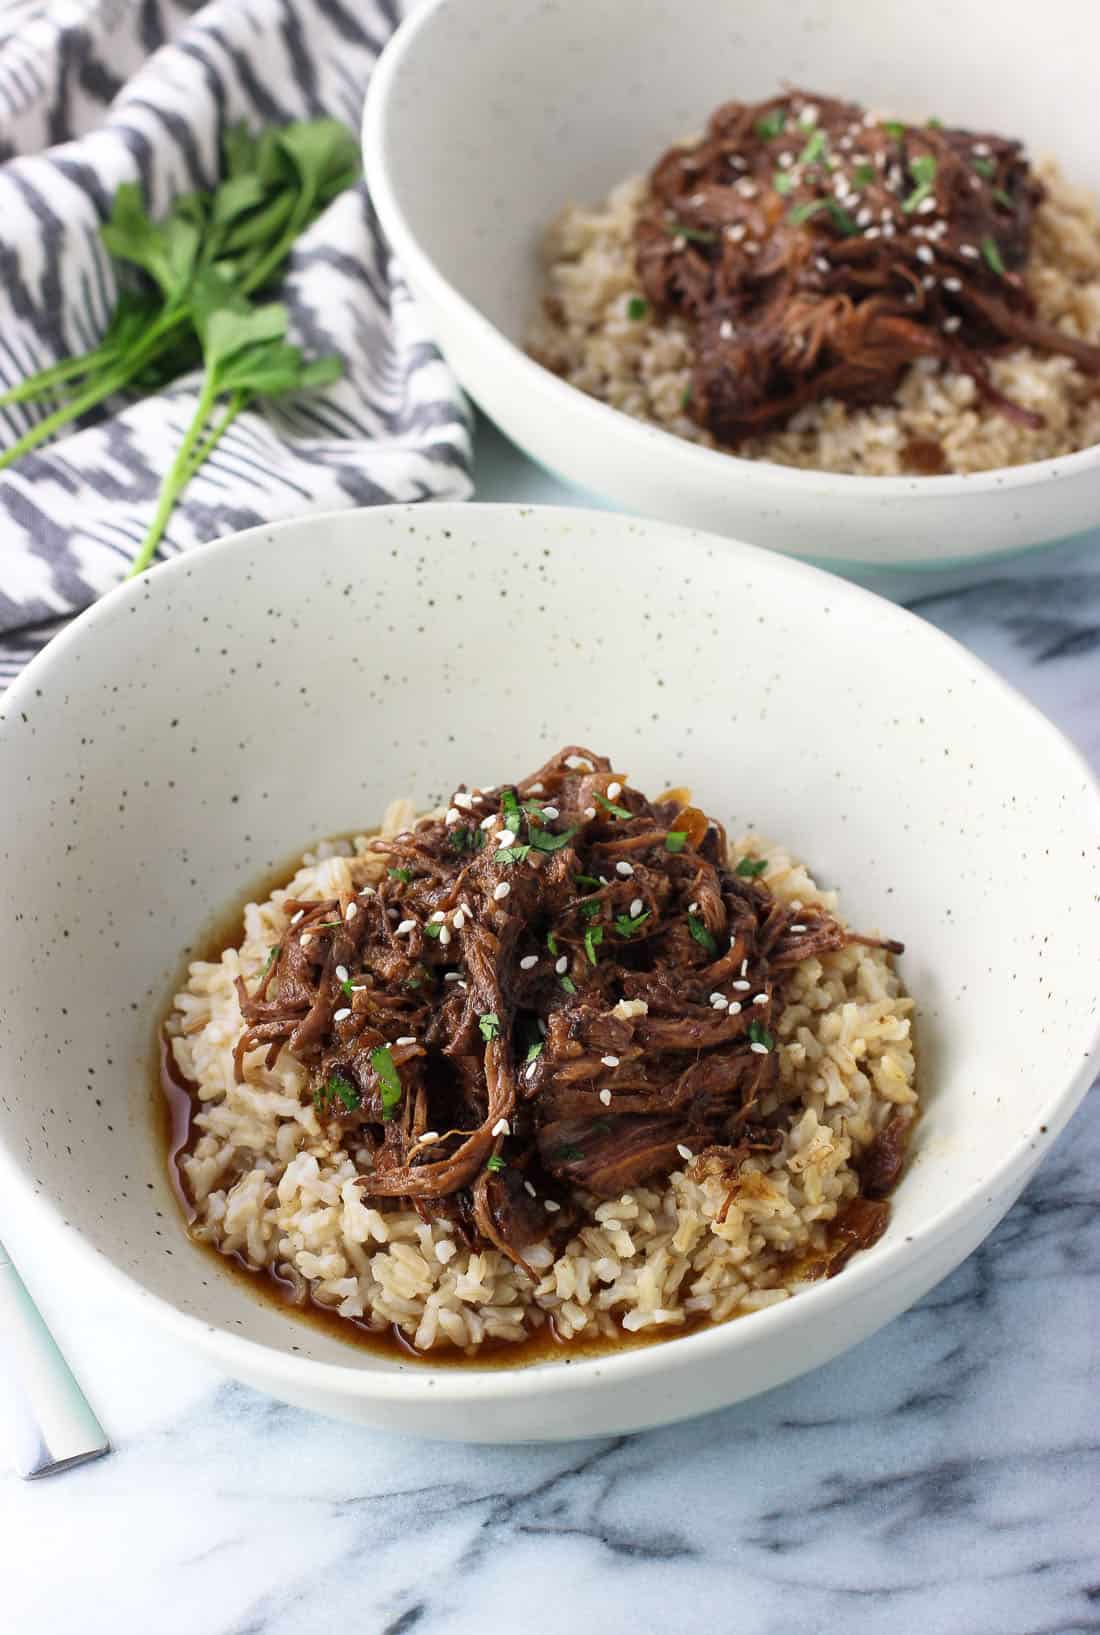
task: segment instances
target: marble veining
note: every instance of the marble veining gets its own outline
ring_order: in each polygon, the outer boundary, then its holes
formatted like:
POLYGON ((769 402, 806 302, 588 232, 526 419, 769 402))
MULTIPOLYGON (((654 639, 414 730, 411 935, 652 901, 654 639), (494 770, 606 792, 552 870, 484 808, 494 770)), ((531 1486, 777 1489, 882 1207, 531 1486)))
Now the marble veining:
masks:
MULTIPOLYGON (((425 1445, 332 1423, 263 1398, 180 1353, 92 1274, 73 1284, 0 1204, 0 1228, 116 1443, 108 1460, 32 1486, 0 1473, 1 1631, 32 1635, 328 1635, 351 1628, 369 1635, 550 1635, 569 1630, 602 1635, 790 1635, 836 1629, 852 1635, 1070 1635, 1100 1630, 1100 1425, 1095 1404, 1100 1325, 1100 1099, 1083 1105, 1014 1209, 986 1243, 915 1308, 827 1368, 717 1415, 636 1437, 512 1449, 425 1445)), ((977 651, 1047 712, 1100 765, 1100 536, 1020 560, 942 573, 859 576, 977 651)), ((482 426, 479 455, 479 497, 577 502, 482 426)))

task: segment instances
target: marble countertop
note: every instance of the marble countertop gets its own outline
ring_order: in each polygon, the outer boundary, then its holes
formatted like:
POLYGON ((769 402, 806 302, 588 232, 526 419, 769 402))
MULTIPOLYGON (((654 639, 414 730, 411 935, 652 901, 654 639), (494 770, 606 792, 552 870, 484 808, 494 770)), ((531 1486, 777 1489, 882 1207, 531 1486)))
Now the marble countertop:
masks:
MULTIPOLYGON (((328 1635, 348 1629, 370 1635, 659 1635, 796 1635, 838 1628, 850 1635, 1066 1635, 1100 1630, 1100 1426, 1096 1407, 1100 1314, 1100 1097, 1080 1109, 1027 1192, 984 1246, 914 1309, 836 1362, 778 1390, 706 1419, 631 1438, 517 1449, 418 1444, 326 1421, 262 1397, 178 1352, 86 1271, 72 1286, 0 1206, 0 1229, 115 1443, 109 1459, 32 1485, 0 1472, 1 1630, 26 1635, 328 1635)), ((1021 559, 943 573, 865 575, 863 583, 919 612, 973 649, 1037 703, 1100 766, 1100 535, 1021 559)), ((578 502, 484 425, 479 429, 479 498, 578 502)))

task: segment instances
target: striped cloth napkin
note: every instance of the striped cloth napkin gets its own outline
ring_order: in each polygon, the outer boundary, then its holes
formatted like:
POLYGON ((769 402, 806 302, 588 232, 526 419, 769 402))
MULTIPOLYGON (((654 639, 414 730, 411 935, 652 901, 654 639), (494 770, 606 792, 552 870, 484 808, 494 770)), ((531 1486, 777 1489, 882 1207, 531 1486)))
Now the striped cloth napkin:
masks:
MULTIPOLYGON (((0 391, 63 356, 87 350, 104 330, 117 292, 114 271, 96 233, 120 181, 141 181, 152 216, 163 212, 177 193, 215 181, 224 127, 244 121, 250 128, 330 115, 357 131, 370 70, 400 17, 397 0, 110 0, 8 0, 0 9, 0 391)), ((298 243, 279 296, 291 314, 291 338, 313 355, 335 352, 343 359, 343 376, 324 391, 263 403, 243 413, 190 484, 171 518, 162 558, 241 528, 313 510, 397 501, 467 497, 471 489, 469 419, 456 382, 433 346, 381 236, 364 184, 339 196, 298 243)), ((198 376, 188 375, 154 397, 118 399, 0 473, 0 686, 5 685, 58 628, 123 577, 151 520, 156 494, 196 405, 198 376)), ((0 410, 0 448, 9 446, 46 410, 39 404, 0 410)))

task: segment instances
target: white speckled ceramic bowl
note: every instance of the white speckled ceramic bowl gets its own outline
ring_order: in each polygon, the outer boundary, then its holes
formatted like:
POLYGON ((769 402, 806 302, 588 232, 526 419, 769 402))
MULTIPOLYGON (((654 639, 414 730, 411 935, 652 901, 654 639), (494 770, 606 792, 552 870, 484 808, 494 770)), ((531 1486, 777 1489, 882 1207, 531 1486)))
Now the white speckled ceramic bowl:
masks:
POLYGON ((835 1355, 905 1308, 970 1252, 1004 1212, 1083 1093, 1098 1055, 1100 800, 1086 768, 1053 728, 959 646, 895 607, 775 554, 601 512, 437 505, 343 513, 254 530, 174 561, 110 594, 43 652, 0 703, 0 865, 6 898, 0 969, 0 1201, 60 1235, 59 1278, 91 1253, 158 1323, 238 1377, 297 1404, 379 1425, 468 1440, 552 1438, 626 1430, 713 1408, 777 1383, 835 1355), (905 938, 904 976, 917 998, 924 1115, 886 1238, 837 1277, 776 1308, 647 1350, 510 1371, 403 1366, 363 1353, 260 1302, 187 1242, 150 1117, 150 1039, 185 950, 264 872, 316 838, 370 824, 395 792, 432 804, 460 778, 491 782, 530 768, 565 740, 606 747, 645 789, 689 782, 708 811, 783 838, 826 882, 840 884, 851 920, 905 938))
POLYGON ((365 166, 380 217, 429 322, 462 383, 501 427, 532 456, 571 481, 629 509, 826 561, 918 566, 1001 553, 1068 536, 1100 521, 1100 447, 1012 469, 966 476, 871 478, 790 469, 698 447, 589 398, 528 359, 521 345, 538 297, 537 246, 546 224, 567 202, 596 202, 618 180, 647 168, 666 147, 730 97, 759 98, 789 82, 905 111, 1022 136, 1036 154, 1056 153, 1070 179, 1100 192, 1100 119, 1094 81, 1100 46, 1100 7, 1074 4, 1059 28, 1034 0, 925 0, 783 0, 597 0, 427 0, 392 41, 370 85, 364 125, 365 166))

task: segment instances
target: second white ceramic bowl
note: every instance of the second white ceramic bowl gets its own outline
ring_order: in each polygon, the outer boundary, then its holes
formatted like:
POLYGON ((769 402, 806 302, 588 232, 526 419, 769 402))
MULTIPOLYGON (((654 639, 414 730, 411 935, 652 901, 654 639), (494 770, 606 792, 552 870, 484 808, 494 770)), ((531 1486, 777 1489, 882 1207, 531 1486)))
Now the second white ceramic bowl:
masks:
POLYGON ((313 517, 255 530, 180 558, 111 593, 54 641, 0 701, 0 857, 5 909, 0 960, 0 1212, 25 1211, 35 1231, 59 1234, 58 1285, 90 1253, 146 1315, 230 1373, 292 1402, 374 1425, 470 1440, 544 1439, 627 1430, 705 1411, 776 1384, 838 1353, 902 1310, 959 1262, 1001 1217, 1082 1095, 1096 1064, 1100 798, 1080 758, 1039 715, 961 648, 913 616, 778 555, 608 513, 437 504, 313 517), (186 950, 272 867, 319 837, 363 828, 400 792, 432 806, 461 778, 492 783, 531 768, 564 741, 608 751, 646 789, 686 783, 734 831, 753 825, 786 842, 842 893, 851 920, 905 939, 904 975, 918 1002, 922 1118, 887 1236, 834 1280, 748 1318, 643 1350, 515 1370, 413 1366, 365 1353, 256 1300, 187 1241, 152 1121, 151 1037, 186 950))
POLYGON ((1100 194, 1100 103, 1095 94, 1095 64, 1100 58, 1100 8, 1071 0, 1038 7, 1033 0, 926 0, 783 0, 557 0, 427 0, 391 42, 370 84, 364 127, 365 169, 381 220, 434 332, 461 381, 490 416, 528 453, 567 479, 626 508, 834 563, 930 565, 1001 553, 1065 537, 1100 523, 1100 447, 1016 468, 964 476, 875 478, 800 471, 698 447, 589 398, 528 359, 521 347, 538 295, 537 245, 546 225, 568 201, 597 202, 614 182, 648 168, 672 140, 695 129, 723 100, 760 98, 787 82, 905 112, 1023 137, 1035 155, 1056 154, 1070 179, 1100 194))

